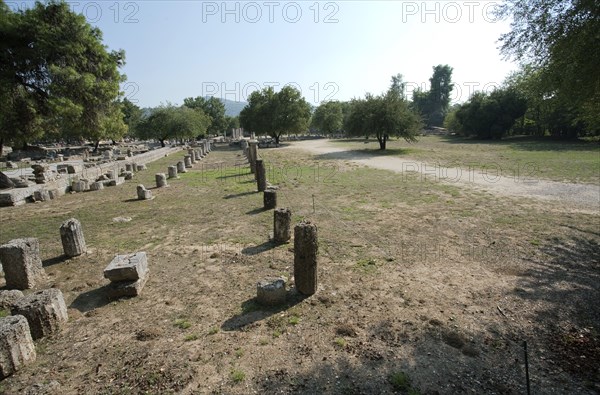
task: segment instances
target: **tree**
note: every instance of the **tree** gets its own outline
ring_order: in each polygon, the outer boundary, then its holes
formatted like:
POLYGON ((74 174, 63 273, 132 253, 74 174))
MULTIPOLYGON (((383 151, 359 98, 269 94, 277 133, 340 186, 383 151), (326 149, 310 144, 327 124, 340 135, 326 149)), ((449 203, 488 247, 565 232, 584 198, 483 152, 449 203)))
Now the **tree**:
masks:
POLYGON ((315 111, 312 117, 311 124, 312 122, 312 127, 317 129, 323 133, 328 134, 332 134, 341 130, 343 125, 343 112, 341 103, 336 101, 329 101, 321 104, 315 111))
POLYGON ((192 139, 199 135, 205 134, 210 124, 210 118, 201 110, 195 110, 185 106, 179 107, 175 107, 171 105, 164 105, 154 110, 148 117, 142 119, 137 129, 138 136, 142 139, 155 139, 159 141, 164 148, 166 140, 177 139, 183 140, 188 139, 192 139))
POLYGON ((240 126, 239 117, 237 116, 226 116, 226 127, 227 135, 231 135, 232 129, 238 129, 240 126))
POLYGON ((444 118, 448 110, 450 103, 450 95, 454 85, 451 80, 453 70, 451 66, 441 64, 433 67, 433 74, 430 80, 430 91, 423 91, 417 88, 413 93, 413 105, 421 114, 425 119, 428 126, 442 126, 444 118))
POLYGON ((385 150, 387 142, 390 136, 402 137, 407 141, 416 141, 416 136, 422 126, 421 120, 419 115, 409 108, 408 104, 398 92, 397 90, 392 88, 384 94, 377 96, 367 94, 365 99, 353 99, 350 103, 350 113, 346 121, 345 129, 349 135, 362 136, 369 136, 374 133, 380 145, 380 150, 385 150))
POLYGON ((62 1, 52 1, 46 4, 36 3, 32 8, 13 13, 2 0, 0 6, 0 87, 2 91, 0 113, 0 139, 26 146, 28 141, 44 137, 86 138, 97 142, 104 138, 119 138, 126 130, 117 100, 120 94, 119 85, 124 79, 117 69, 124 65, 124 51, 108 52, 102 41, 102 32, 87 23, 84 16, 73 13, 68 4, 62 1))
POLYGON ((506 0, 498 11, 500 17, 512 17, 511 31, 500 37, 501 51, 505 56, 514 58, 540 72, 540 77, 562 107, 586 124, 589 134, 600 134, 600 57, 600 51, 597 50, 600 27, 600 4, 595 0, 532 0, 528 1, 506 0))
POLYGON ((184 106, 194 109, 201 109, 204 113, 210 117, 211 123, 207 131, 210 135, 221 135, 227 128, 227 121, 225 115, 225 107, 222 101, 215 97, 206 98, 202 97, 190 98, 192 97, 184 99, 184 106))
POLYGON ((260 91, 255 91, 251 93, 248 103, 240 113, 240 125, 245 129, 260 135, 267 134, 274 138, 277 144, 279 144, 282 133, 291 133, 306 130, 310 119, 311 109, 309 105, 296 88, 289 86, 285 86, 279 92, 275 93, 272 87, 267 87, 260 91))
POLYGON ((142 112, 140 108, 125 97, 121 103, 121 107, 124 117, 123 119, 128 128, 128 135, 132 136, 136 135, 136 129, 138 125, 142 119, 142 112))
POLYGON ((457 131, 467 136, 476 136, 482 139, 499 139, 509 132, 515 123, 515 121, 524 115, 527 109, 526 101, 517 91, 507 88, 497 89, 489 94, 482 92, 477 92, 470 97, 469 101, 459 106, 452 115, 455 119, 448 118, 447 123, 452 122, 457 131))

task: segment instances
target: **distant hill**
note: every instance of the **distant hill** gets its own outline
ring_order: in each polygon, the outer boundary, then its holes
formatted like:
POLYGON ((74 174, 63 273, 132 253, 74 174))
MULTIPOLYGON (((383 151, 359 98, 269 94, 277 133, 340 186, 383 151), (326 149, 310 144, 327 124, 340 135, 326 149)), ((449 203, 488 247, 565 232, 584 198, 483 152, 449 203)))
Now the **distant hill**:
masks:
MULTIPOLYGON (((223 103, 225 107, 225 114, 228 116, 238 116, 242 109, 249 103, 245 102, 239 102, 221 98, 219 98, 223 103)), ((143 116, 149 116, 155 108, 141 108, 143 116)))

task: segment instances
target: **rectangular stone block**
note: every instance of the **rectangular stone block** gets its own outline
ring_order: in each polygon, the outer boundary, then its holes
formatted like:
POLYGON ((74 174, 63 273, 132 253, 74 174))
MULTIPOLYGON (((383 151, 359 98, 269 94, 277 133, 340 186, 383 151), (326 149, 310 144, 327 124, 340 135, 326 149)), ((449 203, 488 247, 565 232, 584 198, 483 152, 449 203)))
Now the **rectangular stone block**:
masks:
POLYGON ((2 263, 5 274, 6 286, 9 289, 28 289, 34 287, 45 279, 45 274, 40 257, 39 248, 39 242, 37 238, 25 238, 23 239, 15 239, 6 244, 0 246, 0 261, 2 263))
POLYGON ((30 294, 18 300, 11 308, 12 315, 21 315, 25 317, 29 324, 31 335, 34 340, 53 334, 59 331, 68 320, 67 309, 62 292, 56 288, 50 288, 30 294))
POLYGON ((0 318, 0 379, 3 379, 11 375, 24 366, 35 361, 36 357, 35 347, 30 333, 30 329, 27 319, 21 315, 17 315, 0 318))
POLYGON ((111 282, 107 289, 107 295, 109 298, 130 297, 134 297, 140 295, 142 290, 146 283, 148 278, 148 272, 146 271, 140 279, 133 281, 127 281, 111 282))
POLYGON ((130 255, 117 255, 105 269, 104 272, 104 277, 108 279, 112 282, 129 281, 136 281, 144 277, 148 271, 147 257, 145 252, 138 252, 130 255))

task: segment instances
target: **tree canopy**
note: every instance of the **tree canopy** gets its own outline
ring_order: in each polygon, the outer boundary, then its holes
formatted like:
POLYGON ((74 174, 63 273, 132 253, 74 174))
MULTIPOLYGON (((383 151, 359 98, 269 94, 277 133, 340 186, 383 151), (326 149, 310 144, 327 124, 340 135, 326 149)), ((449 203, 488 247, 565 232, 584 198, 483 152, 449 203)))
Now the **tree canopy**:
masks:
POLYGON ((420 89, 416 89, 413 93, 413 105, 420 113, 428 126, 442 126, 445 117, 450 105, 450 95, 453 89, 452 76, 453 68, 447 65, 441 65, 433 66, 433 74, 430 80, 430 91, 424 91, 420 89))
POLYGON ((26 144, 30 141, 43 138, 66 138, 98 140, 105 138, 118 139, 127 131, 118 101, 119 85, 125 78, 117 71, 124 63, 124 51, 108 51, 102 40, 101 31, 87 23, 83 15, 75 14, 65 1, 54 1, 44 4, 38 2, 28 9, 16 12, 11 11, 4 1, 0 2, 0 141, 15 144, 26 144))
POLYGON ((211 122, 210 117, 205 114, 202 110, 195 110, 185 106, 177 107, 170 105, 162 105, 154 110, 149 116, 143 118, 136 129, 138 137, 142 139, 155 139, 161 142, 164 148, 166 140, 178 140, 193 139, 197 136, 205 134, 211 122))
POLYGON ((343 116, 342 103, 335 101, 327 101, 316 108, 311 120, 311 126, 326 134, 333 134, 341 130, 343 126, 343 116))
POLYGON ((240 124, 243 128, 260 135, 265 134, 269 135, 275 139, 277 144, 279 144, 280 136, 285 133, 292 133, 307 130, 311 114, 311 109, 309 105, 298 90, 291 86, 284 86, 279 92, 275 93, 272 87, 267 87, 260 91, 255 91, 251 93, 248 101, 248 105, 243 109, 239 116, 240 124))
POLYGON ((199 96, 195 98, 191 97, 184 99, 184 106, 197 110, 201 110, 210 118, 211 122, 207 130, 207 133, 213 135, 220 135, 225 132, 228 126, 228 122, 225 115, 225 107, 222 101, 215 97, 204 98, 199 96))

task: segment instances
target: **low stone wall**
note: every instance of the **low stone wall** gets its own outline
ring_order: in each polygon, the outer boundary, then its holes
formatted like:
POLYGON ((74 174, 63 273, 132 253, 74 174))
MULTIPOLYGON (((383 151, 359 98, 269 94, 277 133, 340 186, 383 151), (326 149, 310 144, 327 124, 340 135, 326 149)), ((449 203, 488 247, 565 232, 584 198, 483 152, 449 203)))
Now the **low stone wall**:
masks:
POLYGON ((25 188, 14 188, 0 193, 0 207, 5 206, 13 206, 23 204, 34 199, 30 199, 36 192, 44 189, 49 191, 56 190, 60 195, 70 191, 70 187, 73 181, 83 178, 84 179, 95 180, 101 175, 110 170, 114 170, 117 176, 121 168, 125 168, 126 164, 134 163, 139 164, 146 164, 182 150, 184 147, 165 147, 143 153, 126 159, 89 167, 84 167, 78 173, 72 174, 60 174, 58 179, 42 184, 38 184, 25 188))

